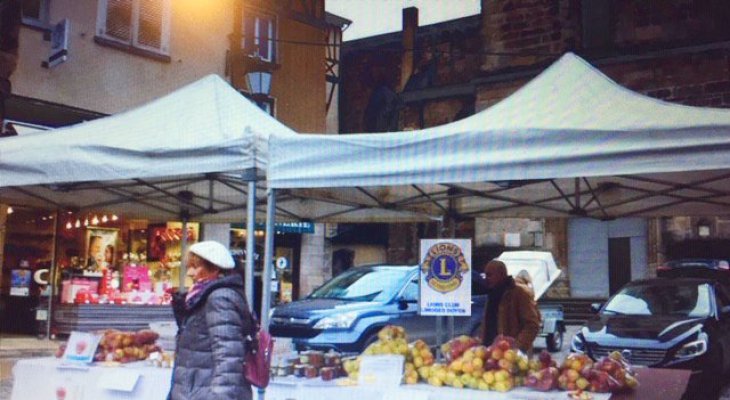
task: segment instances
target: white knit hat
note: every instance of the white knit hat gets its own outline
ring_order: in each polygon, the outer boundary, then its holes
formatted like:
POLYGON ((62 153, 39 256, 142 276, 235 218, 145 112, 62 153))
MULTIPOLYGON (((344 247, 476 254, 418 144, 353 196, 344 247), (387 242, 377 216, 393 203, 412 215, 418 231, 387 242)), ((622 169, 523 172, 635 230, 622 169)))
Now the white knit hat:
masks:
POLYGON ((190 246, 189 251, 190 252, 208 261, 221 269, 233 269, 235 265, 234 261, 228 249, 217 241, 201 241, 190 246))

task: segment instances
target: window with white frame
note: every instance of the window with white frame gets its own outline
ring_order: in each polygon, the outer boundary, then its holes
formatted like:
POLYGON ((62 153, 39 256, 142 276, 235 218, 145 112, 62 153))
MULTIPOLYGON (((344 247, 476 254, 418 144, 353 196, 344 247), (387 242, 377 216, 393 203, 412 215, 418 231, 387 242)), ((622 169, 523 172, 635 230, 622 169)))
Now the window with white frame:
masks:
POLYGON ((22 16, 22 20, 24 24, 40 27, 47 27, 49 23, 49 12, 50 0, 22 0, 21 4, 22 16))
POLYGON ((97 36, 110 42, 130 46, 128 47, 166 55, 169 55, 170 13, 171 0, 99 0, 99 5, 97 19, 97 36))
POLYGON ((259 13, 253 11, 245 10, 242 25, 243 38, 241 44, 245 54, 260 58, 261 60, 274 63, 276 60, 276 21, 275 16, 259 13))

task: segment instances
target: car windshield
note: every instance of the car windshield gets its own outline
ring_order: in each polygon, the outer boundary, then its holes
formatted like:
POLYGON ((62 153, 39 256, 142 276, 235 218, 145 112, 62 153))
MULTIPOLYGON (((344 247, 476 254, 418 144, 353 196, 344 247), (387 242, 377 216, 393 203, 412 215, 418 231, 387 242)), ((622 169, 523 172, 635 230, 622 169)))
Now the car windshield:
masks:
POLYGON ((402 286, 402 282, 413 269, 403 267, 381 266, 383 267, 371 267, 353 268, 329 281, 312 293, 308 298, 323 299, 337 299, 351 301, 372 301, 381 302, 389 300, 394 296, 396 291, 402 286))
POLYGON ((705 317, 710 315, 711 309, 709 286, 705 283, 687 283, 665 284, 659 285, 647 283, 627 286, 620 290, 609 302, 602 312, 606 314, 635 315, 673 316, 686 317, 705 317))

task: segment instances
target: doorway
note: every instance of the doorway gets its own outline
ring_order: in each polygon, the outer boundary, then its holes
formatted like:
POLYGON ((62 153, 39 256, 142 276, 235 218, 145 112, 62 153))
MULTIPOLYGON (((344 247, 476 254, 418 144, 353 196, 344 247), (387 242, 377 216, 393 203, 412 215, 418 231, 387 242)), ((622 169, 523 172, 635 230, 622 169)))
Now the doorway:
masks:
POLYGON ((616 238, 609 238, 608 249, 609 267, 609 295, 613 295, 625 284, 631 280, 631 244, 630 237, 620 237, 616 238))

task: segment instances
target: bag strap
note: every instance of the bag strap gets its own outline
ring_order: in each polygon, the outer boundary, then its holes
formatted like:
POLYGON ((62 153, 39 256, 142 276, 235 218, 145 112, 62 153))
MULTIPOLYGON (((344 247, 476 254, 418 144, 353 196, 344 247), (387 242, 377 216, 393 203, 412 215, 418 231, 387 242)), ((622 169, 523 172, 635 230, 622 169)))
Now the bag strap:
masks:
POLYGON ((236 293, 238 293, 242 300, 244 305, 244 314, 247 309, 249 313, 249 320, 252 326, 253 330, 252 334, 249 335, 249 341, 253 342, 257 341, 256 335, 260 328, 260 324, 257 318, 254 310, 249 307, 245 294, 238 290, 235 290, 236 293))

